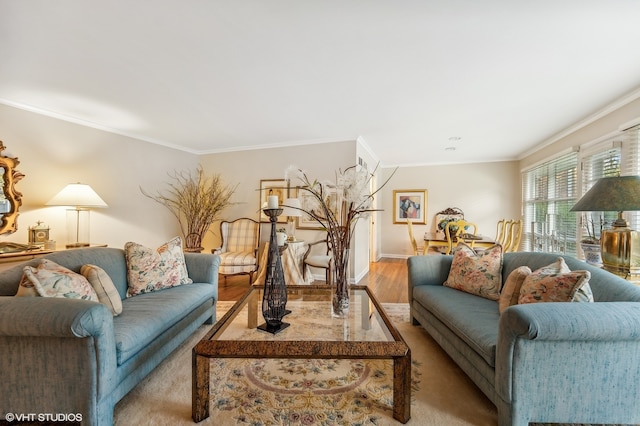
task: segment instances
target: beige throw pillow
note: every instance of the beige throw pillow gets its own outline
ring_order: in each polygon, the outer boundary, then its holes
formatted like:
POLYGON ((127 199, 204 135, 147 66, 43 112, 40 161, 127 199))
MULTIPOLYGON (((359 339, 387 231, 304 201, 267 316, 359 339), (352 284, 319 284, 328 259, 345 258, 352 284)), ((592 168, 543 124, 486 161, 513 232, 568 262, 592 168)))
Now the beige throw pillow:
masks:
POLYGON ((524 281, 532 272, 528 266, 520 266, 511 272, 507 278, 500 294, 499 303, 499 312, 502 313, 507 307, 518 304, 518 301, 521 287, 524 281))
POLYGON ((122 302, 119 294, 114 284, 106 272, 101 268, 95 265, 88 264, 81 266, 81 273, 89 282, 95 291, 100 302, 108 308, 115 317, 122 312, 122 302))

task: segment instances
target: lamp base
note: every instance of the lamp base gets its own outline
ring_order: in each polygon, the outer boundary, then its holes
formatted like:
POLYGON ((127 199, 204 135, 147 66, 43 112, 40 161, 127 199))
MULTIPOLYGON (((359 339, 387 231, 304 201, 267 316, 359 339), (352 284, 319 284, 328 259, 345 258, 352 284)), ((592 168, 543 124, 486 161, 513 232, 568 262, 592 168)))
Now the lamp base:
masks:
POLYGON ((69 243, 64 246, 68 249, 71 248, 78 248, 85 247, 89 247, 90 245, 89 243, 77 242, 75 243, 69 243))
POLYGON ((601 240, 601 251, 603 266, 604 269, 622 277, 627 278, 633 275, 640 275, 640 232, 632 230, 625 226, 623 227, 616 227, 602 231, 601 240))

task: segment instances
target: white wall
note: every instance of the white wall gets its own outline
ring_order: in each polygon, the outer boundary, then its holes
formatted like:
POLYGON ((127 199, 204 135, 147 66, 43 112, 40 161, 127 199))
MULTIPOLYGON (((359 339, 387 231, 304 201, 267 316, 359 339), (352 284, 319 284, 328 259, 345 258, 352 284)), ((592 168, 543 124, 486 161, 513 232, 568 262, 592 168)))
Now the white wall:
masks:
POLYGON ((141 244, 155 247, 179 233, 177 222, 164 207, 142 195, 139 186, 151 191, 163 188, 168 180, 167 171, 196 169, 198 162, 198 156, 107 132, 86 127, 7 106, 0 105, 0 138, 7 148, 4 153, 19 158, 18 170, 26 175, 15 187, 23 194, 18 223, 18 231, 13 234, 0 236, 1 241, 28 242, 28 228, 41 221, 50 226, 50 237, 62 245, 67 241, 66 228, 66 209, 62 207, 45 207, 46 203, 68 183, 77 182, 88 183, 105 201, 109 207, 91 212, 91 242, 122 248, 127 241, 135 241, 141 244))
MULTIPOLYGON (((413 225, 415 239, 421 238, 425 232, 435 232, 434 217, 436 213, 450 207, 458 207, 464 212, 466 219, 477 224, 479 233, 491 237, 495 237, 497 221, 504 218, 521 218, 521 182, 518 161, 434 166, 403 167, 398 169, 382 192, 384 211, 382 215, 381 234, 382 257, 405 257, 412 254, 406 224, 393 224, 393 190, 427 190, 426 225, 413 225)), ((394 169, 384 168, 381 179, 387 179, 394 169)))
MULTIPOLYGON (((309 175, 321 179, 333 179, 335 170, 354 165, 360 156, 372 170, 377 162, 372 153, 356 141, 350 141, 212 154, 199 156, 9 107, 0 105, 0 137, 8 148, 5 152, 18 157, 21 162, 18 168, 26 176, 16 187, 23 195, 23 203, 18 220, 19 229, 15 234, 0 236, 5 241, 28 242, 28 227, 40 220, 51 227, 51 237, 61 244, 67 240, 65 210, 60 207, 46 207, 45 203, 68 183, 80 181, 91 185, 110 206, 106 209, 93 211, 91 224, 92 242, 121 248, 128 240, 155 247, 180 232, 177 222, 165 208, 142 195, 139 188, 155 191, 163 189, 170 180, 167 173, 176 170, 193 170, 200 162, 207 173, 221 173, 227 183, 239 185, 233 198, 238 204, 223 211, 222 218, 231 219, 244 216, 258 218, 260 179, 282 179, 288 165, 295 165, 308 171, 309 175)), ((378 234, 378 245, 373 248, 373 257, 404 257, 410 254, 406 226, 392 224, 393 189, 428 189, 427 209, 428 226, 416 225, 416 236, 432 228, 433 215, 444 208, 454 206, 462 208, 469 219, 477 221, 483 234, 494 235, 496 221, 503 217, 517 217, 520 213, 520 179, 517 162, 414 167, 401 168, 378 195, 377 202, 383 211, 373 217, 378 234)), ((355 250, 352 265, 353 276, 360 278, 368 269, 368 249, 355 250)), ((368 244, 370 223, 360 221, 355 242, 359 246, 368 244)), ((215 224, 203 243, 207 251, 219 245, 219 224, 215 224)), ((313 241, 322 237, 322 231, 296 230, 299 239, 313 241)), ((391 169, 381 169, 377 184, 384 183, 391 169)))

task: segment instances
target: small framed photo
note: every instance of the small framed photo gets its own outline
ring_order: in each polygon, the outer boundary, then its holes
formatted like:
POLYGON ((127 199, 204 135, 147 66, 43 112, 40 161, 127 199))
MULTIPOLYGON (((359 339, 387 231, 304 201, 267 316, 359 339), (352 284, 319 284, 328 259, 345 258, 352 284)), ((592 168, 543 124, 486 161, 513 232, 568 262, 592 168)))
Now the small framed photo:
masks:
POLYGON ((427 190, 393 190, 393 224, 400 224, 407 223, 409 218, 413 224, 426 224, 427 198, 427 190))
MULTIPOLYGON (((270 222, 269 217, 265 215, 262 210, 264 205, 266 205, 269 195, 274 195, 278 196, 278 205, 281 206, 285 203, 285 199, 289 197, 289 182, 285 179, 269 179, 260 181, 260 198, 259 202, 260 216, 260 222, 270 222)), ((283 215, 279 215, 277 223, 286 223, 287 217, 283 215)))

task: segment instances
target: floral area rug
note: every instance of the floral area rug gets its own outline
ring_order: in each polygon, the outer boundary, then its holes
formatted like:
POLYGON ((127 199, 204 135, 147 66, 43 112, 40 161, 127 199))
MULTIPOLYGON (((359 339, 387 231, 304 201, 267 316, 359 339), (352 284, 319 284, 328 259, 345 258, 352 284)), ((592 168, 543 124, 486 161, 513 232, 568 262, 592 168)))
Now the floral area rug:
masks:
MULTIPOLYGON (((282 425, 352 425, 379 424, 384 419, 392 416, 393 392, 393 377, 392 360, 311 359, 212 359, 211 364, 211 415, 219 420, 215 424, 282 425)), ((393 321, 408 321, 407 305, 389 306, 389 314, 393 321)), ((412 388, 414 393, 420 389, 420 361, 412 358, 412 388)))
MULTIPOLYGON (((231 424, 270 425, 337 425, 378 424, 383 418, 391 416, 392 400, 392 374, 391 363, 386 360, 247 360, 216 360, 212 365, 212 375, 215 379, 211 390, 214 395, 211 408, 212 416, 227 420, 231 424)), ((412 385, 415 389, 421 384, 417 373, 412 376, 412 385)))

